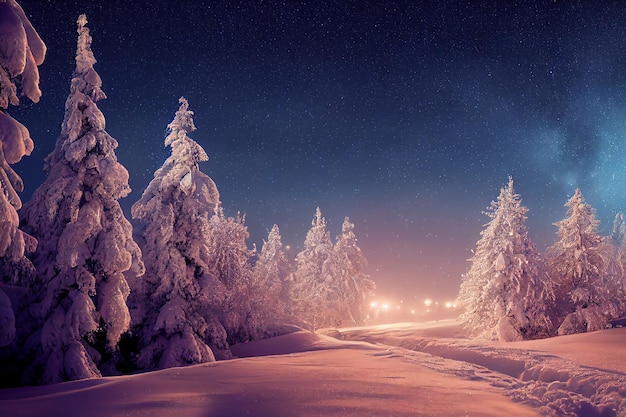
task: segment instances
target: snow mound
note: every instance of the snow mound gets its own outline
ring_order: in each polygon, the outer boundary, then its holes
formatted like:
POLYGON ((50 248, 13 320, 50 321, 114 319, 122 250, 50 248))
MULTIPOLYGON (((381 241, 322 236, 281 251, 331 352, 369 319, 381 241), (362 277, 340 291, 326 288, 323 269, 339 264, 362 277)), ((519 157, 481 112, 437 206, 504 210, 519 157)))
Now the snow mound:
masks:
POLYGON ((373 348, 370 344, 356 341, 342 341, 327 335, 319 334, 300 329, 291 333, 271 338, 248 343, 236 344, 231 347, 231 351, 237 358, 270 356, 313 351, 335 349, 355 349, 368 350, 373 348))
POLYGON ((511 401, 503 392, 480 380, 467 380, 424 367, 421 362, 431 356, 423 353, 406 351, 417 359, 407 358, 396 348, 333 339, 328 336, 298 331, 268 340, 239 345, 234 349, 249 349, 247 353, 275 355, 221 361, 127 376, 109 377, 94 380, 76 381, 39 387, 0 390, 0 407, 2 414, 14 417, 72 417, 151 416, 184 417, 253 416, 259 417, 294 416, 369 416, 376 417, 461 416, 496 417, 507 415, 530 417, 539 415, 531 407, 511 401), (288 354, 276 355, 280 350, 288 354))

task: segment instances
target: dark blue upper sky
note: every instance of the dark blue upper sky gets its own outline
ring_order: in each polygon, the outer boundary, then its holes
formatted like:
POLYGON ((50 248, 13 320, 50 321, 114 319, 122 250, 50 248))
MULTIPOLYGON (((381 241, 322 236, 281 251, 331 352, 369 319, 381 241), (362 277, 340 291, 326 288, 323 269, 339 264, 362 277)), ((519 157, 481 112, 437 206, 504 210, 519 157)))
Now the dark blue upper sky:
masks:
POLYGON ((41 73, 42 102, 10 110, 31 132, 37 150, 16 167, 26 181, 25 202, 43 180, 42 163, 58 135, 74 62, 77 16, 86 12, 93 39, 92 47, 108 98, 98 103, 107 121, 107 131, 119 141, 118 159, 129 170, 132 195, 120 202, 128 211, 170 152, 163 147, 166 125, 172 120, 180 96, 188 97, 198 130, 190 135, 204 147, 211 159, 200 167, 216 181, 227 216, 245 212, 252 242, 260 244, 273 224, 279 224, 284 243, 300 249, 318 205, 335 237, 345 216, 350 216, 380 293, 406 297, 453 298, 486 218, 482 213, 511 174, 529 212, 528 231, 541 250, 554 241, 556 229, 552 224, 565 216, 564 204, 578 186, 590 204, 598 209, 602 231, 608 234, 614 213, 626 207, 626 32, 626 2, 618 1, 334 1, 209 1, 179 0, 174 2, 26 0, 19 2, 49 48, 41 73))

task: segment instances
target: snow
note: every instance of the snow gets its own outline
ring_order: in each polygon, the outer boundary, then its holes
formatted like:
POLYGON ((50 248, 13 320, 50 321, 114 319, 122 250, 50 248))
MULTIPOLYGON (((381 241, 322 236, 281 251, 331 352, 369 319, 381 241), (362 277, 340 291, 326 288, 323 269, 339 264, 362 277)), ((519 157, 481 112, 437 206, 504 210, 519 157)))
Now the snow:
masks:
POLYGON ((0 390, 0 408, 4 415, 19 416, 196 416, 200 417, 223 416, 501 416, 626 416, 626 327, 539 340, 508 343, 466 339, 458 321, 448 320, 437 323, 408 323, 339 329, 324 329, 316 333, 293 328, 291 333, 269 339, 232 346, 236 359, 132 375, 101 378, 42 386, 0 390))
POLYGON ((314 329, 324 326, 336 326, 361 323, 366 315, 367 298, 372 294, 375 284, 362 272, 367 262, 356 242, 357 240, 353 231, 355 225, 346 217, 342 226, 342 234, 338 237, 335 246, 326 227, 326 221, 322 216, 321 209, 317 207, 316 212, 306 236, 303 250, 298 253, 295 259, 296 267, 290 287, 294 315, 302 320, 308 328, 314 329))
POLYGON ((606 239, 599 234, 598 229, 599 221, 596 217, 596 210, 586 203, 580 190, 576 189, 574 194, 565 205, 568 209, 566 218, 557 223, 559 240, 546 250, 547 275, 552 278, 556 302, 556 309, 559 325, 557 332, 560 335, 574 334, 606 328, 612 318, 619 317, 624 307, 624 300, 620 293, 622 285, 616 277, 623 277, 623 271, 608 268, 612 263, 611 259, 619 253, 619 246, 607 245, 606 239))
POLYGON ((492 202, 486 215, 491 219, 482 232, 468 271, 463 276, 457 301, 464 311, 460 318, 472 335, 490 338, 494 340, 511 341, 544 337, 551 333, 551 319, 547 310, 551 298, 548 284, 542 280, 549 276, 540 271, 540 256, 534 244, 530 239, 525 225, 528 209, 521 205, 521 196, 515 193, 513 180, 510 176, 507 187, 502 187, 497 200, 492 202))
POLYGON ((22 373, 24 380, 53 382, 99 376, 109 355, 107 351, 116 346, 122 334, 130 326, 130 315, 126 302, 130 289, 123 274, 131 270, 141 273, 143 266, 139 248, 132 238, 132 228, 117 200, 129 194, 128 172, 117 160, 115 153, 117 142, 105 130, 105 118, 95 102, 106 97, 100 88, 102 84, 93 67, 95 59, 91 50, 91 38, 84 14, 78 21, 78 35, 75 70, 66 104, 63 125, 54 150, 46 159, 48 175, 43 184, 38 187, 20 213, 22 228, 40 242, 32 260, 38 274, 32 282, 28 313, 31 317, 22 317, 18 328, 37 327, 18 350, 29 352, 27 362, 32 361, 22 373))
MULTIPOLYGON (((199 162, 206 161, 208 157, 200 145, 186 135, 195 130, 193 112, 189 110, 187 99, 180 97, 180 106, 172 122, 168 125, 169 133, 165 141, 165 146, 171 146, 172 154, 157 171, 141 197, 132 207, 133 218, 142 222, 139 232, 146 269, 145 278, 131 281, 130 307, 136 312, 132 318, 133 330, 140 340, 138 365, 141 369, 162 368, 214 361, 215 357, 206 335, 223 335, 221 325, 214 319, 214 311, 207 312, 215 303, 208 303, 208 294, 216 295, 221 292, 214 284, 217 280, 207 273, 211 262, 209 240, 209 219, 220 204, 218 191, 213 180, 199 169, 199 162)), ((225 334, 223 339, 213 340, 213 348, 222 348, 226 343, 225 334)))
POLYGON ((9 104, 14 105, 20 104, 18 96, 25 96, 35 103, 39 101, 41 94, 39 87, 39 75, 37 66, 43 63, 46 52, 46 47, 21 8, 14 0, 0 2, 0 63, 0 107, 6 109, 9 104))
MULTIPOLYGON (((17 212, 23 205, 17 193, 24 191, 23 179, 9 166, 18 162, 25 156, 29 156, 33 150, 34 145, 27 128, 4 111, 11 105, 17 105, 21 102, 18 96, 25 96, 37 104, 41 95, 39 87, 39 76, 37 66, 42 64, 46 51, 46 46, 39 37, 21 8, 14 0, 0 2, 0 273, 6 282, 18 285, 21 277, 27 277, 33 268, 29 261, 24 256, 25 252, 32 252, 36 245, 35 239, 18 229, 19 223, 17 212)), ((9 335, 3 326, 0 330, 2 337, 9 335)))

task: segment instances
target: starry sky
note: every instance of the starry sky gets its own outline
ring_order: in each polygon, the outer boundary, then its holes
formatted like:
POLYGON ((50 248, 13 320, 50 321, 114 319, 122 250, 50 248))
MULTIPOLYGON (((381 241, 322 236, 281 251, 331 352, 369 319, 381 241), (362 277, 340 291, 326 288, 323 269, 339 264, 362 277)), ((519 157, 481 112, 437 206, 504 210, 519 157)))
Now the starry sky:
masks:
POLYGON ((200 166, 217 184, 227 216, 245 213, 251 237, 247 243, 260 245, 275 222, 293 257, 301 247, 318 205, 321 209, 333 238, 339 234, 343 218, 349 215, 380 295, 407 299, 453 299, 487 217, 482 213, 512 176, 528 212, 529 234, 541 251, 556 240, 554 222, 566 217, 563 205, 578 186, 599 215, 601 232, 608 234, 615 212, 626 209, 626 2, 557 0, 527 1, 214 1, 180 0, 168 2, 114 0, 100 1, 18 0, 49 49, 40 71, 43 96, 39 104, 23 103, 9 112, 29 128, 37 149, 15 167, 27 183, 22 198, 25 202, 44 179, 42 164, 59 134, 76 51, 76 18, 86 12, 93 40, 93 50, 108 99, 97 103, 107 119, 107 132, 119 141, 118 160, 129 170, 132 195, 120 201, 127 213, 170 152, 163 145, 166 128, 178 107, 177 98, 187 96, 198 130, 189 136, 201 144, 211 159, 200 166))

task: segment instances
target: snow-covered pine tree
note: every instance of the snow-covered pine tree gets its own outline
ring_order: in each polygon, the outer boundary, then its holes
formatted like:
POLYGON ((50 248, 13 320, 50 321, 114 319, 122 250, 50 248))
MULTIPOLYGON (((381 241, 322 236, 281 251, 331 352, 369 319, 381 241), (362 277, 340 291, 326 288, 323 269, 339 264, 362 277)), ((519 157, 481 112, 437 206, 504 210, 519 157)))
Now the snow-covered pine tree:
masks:
POLYGON ((350 222, 349 218, 345 217, 342 227, 342 233, 338 237, 334 248, 335 270, 338 275, 338 284, 336 288, 338 295, 335 309, 342 325, 348 323, 355 325, 362 325, 367 315, 368 298, 373 295, 375 285, 364 272, 367 261, 360 248, 357 244, 357 240, 354 231, 354 224, 350 222))
POLYGON ((620 302, 616 299, 611 279, 606 273, 607 264, 603 256, 603 239, 598 232, 599 221, 596 217, 594 208, 585 202, 581 190, 577 189, 565 205, 568 209, 566 218, 556 223, 559 240, 547 250, 546 257, 548 274, 555 285, 556 307, 556 321, 560 324, 557 331, 559 335, 578 333, 603 329, 608 325, 610 319, 618 315, 620 302))
POLYGON ((268 234, 267 241, 264 241, 262 249, 254 266, 253 273, 253 283, 259 290, 254 292, 262 293, 262 298, 267 301, 260 300, 260 307, 265 308, 265 314, 275 318, 285 316, 288 299, 288 280, 290 273, 290 265, 284 250, 279 228, 275 223, 268 234))
POLYGON ((255 266, 255 274, 259 276, 255 280, 268 287, 269 292, 277 295, 284 303, 288 300, 284 299, 288 292, 288 279, 291 272, 289 261, 283 247, 282 239, 278 225, 274 224, 268 235, 267 241, 264 242, 261 252, 255 266))
POLYGON ((207 342, 214 339, 219 349, 226 349, 224 331, 209 310, 210 306, 221 305, 226 295, 225 287, 211 272, 210 219, 220 204, 218 191, 213 179, 199 170, 199 163, 209 159, 202 147, 186 135, 196 129, 193 120, 193 112, 189 110, 187 99, 179 98, 180 107, 173 120, 168 126, 169 133, 164 144, 171 147, 172 154, 157 171, 140 199, 132 207, 132 216, 143 224, 140 232, 146 272, 142 280, 131 281, 132 295, 129 301, 133 315, 133 332, 139 336, 140 351, 137 365, 143 369, 165 368, 206 362, 215 360, 214 354, 207 342))
POLYGON ((281 319, 286 319, 289 297, 289 285, 290 265, 284 250, 278 225, 274 225, 271 229, 253 268, 250 282, 245 291, 248 295, 249 310, 255 317, 257 333, 250 335, 256 339, 272 335, 271 326, 281 319))
MULTIPOLYGON (((17 193, 23 191, 23 181, 10 165, 20 161, 22 157, 30 155, 33 148, 33 142, 26 127, 6 113, 9 106, 19 104, 18 95, 25 96, 36 104, 40 98, 38 66, 44 62, 46 47, 21 8, 14 0, 0 2, 0 269, 1 283, 16 285, 26 285, 36 274, 34 267, 24 254, 34 252, 37 243, 35 239, 19 229, 19 219, 17 211, 23 205, 17 193)), ((14 325, 15 319, 10 299, 0 287, 0 298, 3 308, 0 309, 0 346, 5 346, 14 340, 16 330, 14 325)))
POLYGON ((323 217, 319 206, 312 221, 312 225, 306 236, 303 250, 296 255, 296 268, 292 287, 293 313, 295 317, 308 325, 313 331, 320 327, 334 325, 332 310, 333 306, 335 279, 333 275, 333 245, 323 217))
POLYGON ((549 290, 540 279, 538 267, 539 254, 530 239, 525 225, 527 208, 521 205, 520 196, 514 192, 513 179, 509 177, 508 186, 502 188, 497 200, 491 203, 490 211, 485 214, 491 219, 481 234, 468 271, 463 277, 458 298, 458 303, 464 311, 460 317, 462 323, 472 336, 483 337, 494 340, 509 341, 542 337, 548 334, 550 326, 547 310, 547 297, 549 290))
POLYGON ((132 268, 138 274, 142 274, 141 252, 132 238, 132 229, 117 200, 129 194, 128 172, 117 160, 115 153, 118 143, 105 130, 105 119, 95 102, 106 97, 101 88, 101 79, 94 69, 95 60, 91 50, 91 41, 85 15, 78 18, 78 37, 75 69, 68 96, 60 135, 53 151, 46 159, 47 178, 22 210, 24 229, 40 241, 33 259, 39 277, 33 286, 36 298, 31 311, 42 327, 29 338, 28 348, 35 348, 34 360, 25 376, 29 382, 50 383, 101 376, 99 365, 103 365, 115 350, 120 336, 129 327, 130 315, 126 303, 129 289, 124 273, 132 268))
POLYGON ((621 212, 616 214, 613 224, 613 228, 611 234, 608 238, 603 239, 602 248, 602 255, 605 262, 605 266, 604 273, 608 280, 615 299, 620 316, 626 314, 626 224, 624 220, 624 216, 621 212))
POLYGON ((227 332, 229 344, 244 342, 262 337, 263 332, 261 320, 256 311, 256 299, 260 294, 253 294, 254 285, 250 260, 253 252, 247 248, 246 241, 249 235, 245 222, 245 216, 239 214, 235 217, 226 217, 220 206, 210 220, 210 245, 211 259, 209 267, 212 274, 216 276, 227 288, 228 294, 221 308, 221 320, 227 332))
POLYGON ((231 291, 235 290, 237 285, 247 282, 250 271, 248 261, 250 256, 250 252, 245 242, 249 235, 245 222, 245 216, 238 214, 236 218, 224 216, 223 207, 217 207, 214 214, 210 220, 210 246, 211 256, 210 269, 213 274, 231 291))

